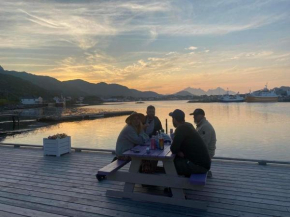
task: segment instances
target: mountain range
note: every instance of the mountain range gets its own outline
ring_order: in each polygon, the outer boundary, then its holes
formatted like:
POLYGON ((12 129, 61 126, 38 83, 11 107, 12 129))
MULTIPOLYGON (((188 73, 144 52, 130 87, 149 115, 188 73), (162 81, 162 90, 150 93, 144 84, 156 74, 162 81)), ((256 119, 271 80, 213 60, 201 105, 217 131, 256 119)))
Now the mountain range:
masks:
MULTIPOLYGON (((97 83, 91 83, 80 79, 65 81, 60 81, 52 77, 46 76, 40 76, 24 72, 11 71, 5 70, 0 65, 0 99, 2 95, 3 97, 16 98, 32 96, 36 97, 40 96, 50 98, 54 96, 59 96, 61 95, 74 97, 85 96, 112 97, 128 97, 141 98, 160 97, 165 96, 152 91, 141 91, 117 84, 108 84, 103 82, 97 83)), ((227 93, 227 91, 219 87, 205 91, 199 88, 188 87, 174 94, 170 94, 168 95, 185 96, 217 95, 222 95, 227 93)), ((289 87, 283 87, 279 88, 274 88, 277 93, 286 94, 286 89, 290 89, 289 87)), ((232 91, 229 91, 229 94, 236 94, 232 91)))
MULTIPOLYGON (((182 96, 193 95, 197 96, 206 95, 222 95, 227 93, 227 91, 222 88, 218 87, 215 89, 210 89, 207 91, 205 91, 199 88, 194 88, 188 87, 174 94, 177 95, 182 96)), ((232 91, 228 91, 230 95, 231 94, 236 94, 236 93, 232 91)))
MULTIPOLYGON (((108 84, 103 82, 95 84, 94 83, 90 83, 80 79, 67 81, 62 82, 54 78, 47 76, 40 76, 24 72, 11 71, 5 70, 0 66, 0 75, 2 80, 3 75, 10 76, 10 86, 17 86, 21 85, 21 79, 27 88, 30 85, 35 88, 35 87, 39 88, 40 93, 50 93, 56 95, 62 94, 66 96, 78 97, 79 96, 93 96, 91 95, 102 97, 115 97, 119 96, 130 97, 158 97, 162 95, 152 91, 140 91, 133 89, 129 89, 128 87, 117 84, 108 84), (11 77, 18 78, 17 85, 15 83, 11 77)), ((25 95, 31 94, 31 92, 23 92, 23 94, 19 93, 19 91, 16 91, 18 96, 22 97, 25 95)), ((5 91, 0 85, 0 92, 5 91)), ((35 95, 38 96, 39 94, 35 95)), ((35 91, 32 92, 35 93, 35 91)))
POLYGON ((46 98, 53 97, 53 93, 46 90, 40 87, 35 85, 28 81, 22 80, 24 79, 19 78, 9 75, 4 74, 0 74, 0 100, 1 98, 13 100, 17 100, 21 97, 40 96, 41 96, 46 98))

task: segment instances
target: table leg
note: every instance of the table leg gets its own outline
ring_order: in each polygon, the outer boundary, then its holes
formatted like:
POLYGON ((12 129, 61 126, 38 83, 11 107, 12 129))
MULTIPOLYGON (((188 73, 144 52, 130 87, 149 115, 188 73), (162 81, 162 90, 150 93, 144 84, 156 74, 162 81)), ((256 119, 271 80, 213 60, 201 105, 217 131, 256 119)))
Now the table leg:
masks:
MULTIPOLYGON (((177 172, 176 171, 175 166, 173 161, 163 161, 163 163, 165 170, 166 174, 178 176, 177 172)), ((185 199, 185 195, 183 189, 175 188, 171 188, 172 193, 172 197, 178 199, 185 199)))
MULTIPOLYGON (((131 162, 131 164, 129 170, 130 173, 138 173, 141 165, 141 159, 135 158, 133 158, 131 162)), ((135 185, 135 183, 130 183, 126 182, 124 188, 124 192, 131 192, 129 193, 133 192, 135 185)))

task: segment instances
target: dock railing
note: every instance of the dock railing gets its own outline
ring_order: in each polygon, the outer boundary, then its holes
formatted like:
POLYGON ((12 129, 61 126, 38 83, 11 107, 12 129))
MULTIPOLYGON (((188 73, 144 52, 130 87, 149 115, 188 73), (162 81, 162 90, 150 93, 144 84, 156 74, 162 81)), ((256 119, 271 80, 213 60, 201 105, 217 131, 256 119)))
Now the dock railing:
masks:
MULTIPOLYGON (((75 152, 87 151, 98 152, 108 152, 112 154, 115 154, 115 150, 111 149, 97 149, 91 148, 75 147, 71 147, 71 149, 75 150, 75 152)), ((43 145, 39 145, 23 144, 7 143, 0 143, 0 146, 14 146, 14 148, 26 147, 33 148, 43 148, 43 145)))
MULTIPOLYGON (((265 160, 257 159, 250 159, 238 158, 220 157, 213 157, 214 160, 234 161, 249 162, 257 163, 260 165, 275 164, 290 165, 290 162, 286 161, 265 160)), ((91 148, 75 147, 71 147, 71 149, 75 150, 75 152, 89 151, 90 152, 105 152, 113 154, 115 154, 115 150, 111 149, 97 149, 91 148)), ((38 145, 24 144, 6 143, 0 143, 0 146, 14 146, 14 148, 26 147, 33 148, 43 148, 43 145, 38 145)))

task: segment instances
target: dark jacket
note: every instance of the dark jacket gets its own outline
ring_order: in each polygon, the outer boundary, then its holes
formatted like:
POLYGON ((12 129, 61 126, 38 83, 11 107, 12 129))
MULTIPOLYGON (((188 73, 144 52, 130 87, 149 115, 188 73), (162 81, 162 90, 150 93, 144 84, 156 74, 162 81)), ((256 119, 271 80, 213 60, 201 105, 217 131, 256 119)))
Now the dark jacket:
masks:
MULTIPOLYGON (((155 116, 154 119, 154 129, 152 133, 150 134, 149 135, 150 139, 152 136, 152 135, 156 135, 156 131, 158 131, 162 129, 163 129, 162 126, 162 125, 158 117, 155 116)), ((145 115, 145 120, 144 125, 147 121, 148 117, 146 116, 145 115)))
POLYGON ((204 142, 198 133, 194 128, 192 124, 185 122, 185 123, 177 127, 175 131, 174 136, 173 142, 170 148, 173 154, 176 154, 181 151, 185 156, 185 158, 192 162, 192 163, 200 166, 204 168, 209 170, 211 165, 211 162, 208 150, 204 142))

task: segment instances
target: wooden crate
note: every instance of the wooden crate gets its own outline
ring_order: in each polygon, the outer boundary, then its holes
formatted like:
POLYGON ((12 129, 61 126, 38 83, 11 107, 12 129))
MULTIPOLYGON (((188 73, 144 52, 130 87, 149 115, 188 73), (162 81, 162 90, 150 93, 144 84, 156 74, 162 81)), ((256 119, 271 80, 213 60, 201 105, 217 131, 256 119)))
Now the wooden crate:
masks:
POLYGON ((54 139, 56 140, 44 138, 43 141, 43 145, 44 155, 54 155, 58 157, 59 157, 63 154, 72 152, 71 151, 71 137, 69 136, 66 137, 61 139, 54 139))

